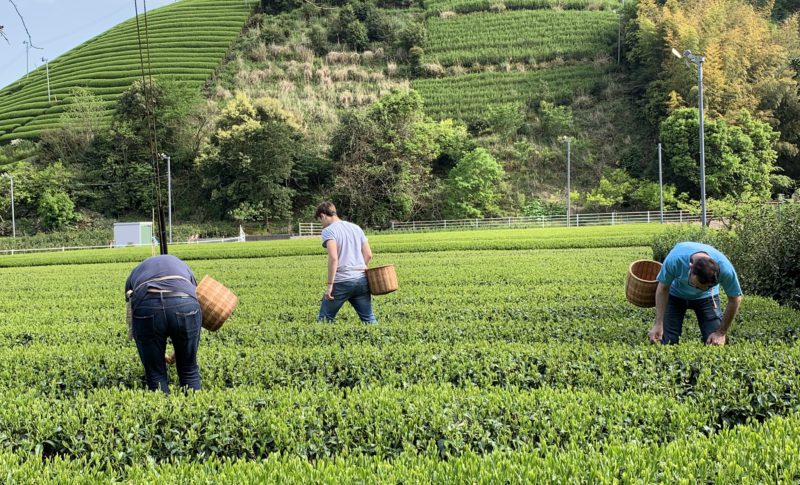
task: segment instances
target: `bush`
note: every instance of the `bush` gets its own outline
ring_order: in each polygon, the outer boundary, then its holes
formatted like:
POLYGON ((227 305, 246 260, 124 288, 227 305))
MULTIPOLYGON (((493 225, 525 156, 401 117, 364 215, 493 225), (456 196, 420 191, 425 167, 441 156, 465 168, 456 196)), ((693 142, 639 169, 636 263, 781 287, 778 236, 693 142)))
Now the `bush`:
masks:
POLYGON ((736 268, 745 292, 772 298, 785 305, 800 309, 800 231, 800 204, 784 204, 777 207, 763 207, 751 210, 747 217, 742 217, 734 226, 734 231, 737 237, 729 242, 728 255, 736 268))
POLYGON ((713 246, 721 251, 725 252, 725 246, 730 246, 728 233, 722 233, 713 229, 705 229, 698 225, 689 225, 688 224, 668 228, 667 230, 655 236, 651 245, 653 253, 653 259, 662 263, 671 249, 679 242, 690 241, 706 244, 713 246))

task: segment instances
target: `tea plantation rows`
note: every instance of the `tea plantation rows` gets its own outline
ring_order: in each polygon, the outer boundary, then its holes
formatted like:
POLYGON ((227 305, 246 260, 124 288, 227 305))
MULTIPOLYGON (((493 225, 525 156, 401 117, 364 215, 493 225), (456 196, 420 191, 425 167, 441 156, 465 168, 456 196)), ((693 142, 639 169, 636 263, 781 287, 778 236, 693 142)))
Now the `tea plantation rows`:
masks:
POLYGON ((622 228, 532 229, 371 236, 377 264, 396 263, 401 286, 399 292, 375 298, 378 325, 363 325, 346 306, 335 325, 314 322, 325 279, 325 256, 318 239, 171 248, 185 257, 198 277, 209 273, 237 292, 241 306, 218 333, 202 333, 199 357, 204 390, 194 394, 175 392, 169 397, 143 390, 141 365, 132 342, 126 340, 122 288, 126 275, 144 255, 140 249, 93 251, 94 265, 79 252, 0 257, 4 296, 0 303, 0 461, 10 481, 215 483, 237 481, 415 483, 468 481, 475 483, 682 481, 796 481, 800 474, 795 456, 800 447, 800 351, 796 345, 800 314, 762 298, 748 296, 725 348, 701 346, 693 317, 688 318, 681 346, 651 347, 645 337, 654 312, 629 305, 624 298, 624 276, 630 261, 651 256, 647 243, 659 229, 658 225, 622 228))

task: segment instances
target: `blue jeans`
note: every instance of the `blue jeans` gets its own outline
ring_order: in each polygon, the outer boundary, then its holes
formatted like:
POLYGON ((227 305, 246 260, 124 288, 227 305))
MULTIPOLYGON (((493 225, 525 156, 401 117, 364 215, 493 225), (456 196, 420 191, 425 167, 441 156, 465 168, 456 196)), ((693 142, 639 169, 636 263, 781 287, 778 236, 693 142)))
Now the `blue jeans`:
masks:
POLYGON ((718 329, 721 324, 722 313, 719 296, 710 297, 696 300, 688 300, 669 295, 664 317, 664 329, 661 344, 677 344, 682 332, 683 321, 687 310, 692 309, 696 314, 701 334, 702 342, 705 343, 710 335, 718 329))
POLYGON ((362 322, 369 323, 377 323, 377 320, 373 312, 372 303, 366 276, 359 279, 339 282, 334 284, 332 294, 334 300, 328 300, 323 296, 317 321, 322 321, 333 322, 338 312, 345 302, 349 301, 355 310, 362 322))
POLYGON ((144 369, 147 386, 151 390, 159 389, 165 393, 169 393, 168 375, 165 360, 165 354, 167 338, 171 339, 175 350, 176 366, 181 386, 196 390, 201 389, 199 368, 196 360, 202 322, 202 316, 199 304, 196 299, 189 297, 164 297, 158 296, 149 296, 133 309, 133 334, 144 369))

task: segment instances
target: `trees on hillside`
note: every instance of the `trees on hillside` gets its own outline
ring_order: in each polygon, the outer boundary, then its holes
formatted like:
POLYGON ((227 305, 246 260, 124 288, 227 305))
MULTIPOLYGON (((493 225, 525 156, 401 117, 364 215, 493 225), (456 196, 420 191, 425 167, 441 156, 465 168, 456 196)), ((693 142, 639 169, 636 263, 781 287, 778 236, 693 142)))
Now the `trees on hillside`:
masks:
POLYGON ((295 117, 283 109, 275 99, 269 98, 250 99, 240 92, 223 109, 209 143, 198 160, 202 188, 211 203, 211 213, 217 217, 230 216, 240 220, 254 220, 267 222, 274 219, 290 218, 294 193, 290 180, 294 168, 304 151, 302 130, 295 117))
POLYGON ((793 59, 800 47, 800 17, 796 15, 779 24, 771 23, 768 11, 760 10, 744 0, 667 0, 663 5, 655 0, 642 0, 638 2, 636 17, 628 30, 628 58, 632 65, 631 76, 643 95, 643 108, 654 127, 678 108, 697 105, 697 80, 694 65, 689 68, 671 54, 672 47, 682 52, 687 49, 704 56, 704 100, 707 107, 706 114, 710 119, 723 118, 730 124, 739 123, 741 110, 746 109, 757 119, 778 129, 782 135, 777 146, 779 158, 778 164, 791 173, 800 173, 800 139, 796 129, 800 119, 798 104, 798 65, 793 59))
MULTIPOLYGON (((770 196, 770 176, 774 169, 777 156, 774 145, 779 135, 767 124, 757 120, 746 110, 742 110, 732 125, 723 119, 707 120, 705 126, 706 191, 708 197, 718 198, 751 196, 767 200, 770 196)), ((698 110, 694 108, 681 108, 674 111, 661 125, 660 139, 665 148, 665 154, 670 163, 673 178, 680 192, 687 192, 694 198, 699 198, 699 121, 698 110)))
POLYGON ((335 179, 333 191, 340 201, 339 205, 354 221, 373 226, 385 225, 391 220, 404 220, 424 214, 441 214, 441 181, 431 173, 435 165, 440 171, 445 160, 459 160, 468 142, 466 128, 451 122, 432 122, 425 117, 419 93, 395 90, 365 110, 349 113, 344 118, 332 141, 331 155, 335 179))

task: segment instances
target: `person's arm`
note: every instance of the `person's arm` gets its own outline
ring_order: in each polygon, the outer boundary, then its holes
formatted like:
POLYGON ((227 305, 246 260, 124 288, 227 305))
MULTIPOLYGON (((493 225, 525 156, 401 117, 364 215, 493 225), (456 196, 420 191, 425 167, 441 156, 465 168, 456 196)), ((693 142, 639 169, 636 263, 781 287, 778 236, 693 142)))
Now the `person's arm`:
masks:
POLYGON ((327 283, 325 297, 329 300, 333 300, 332 294, 336 272, 338 267, 338 254, 336 240, 331 239, 326 242, 326 247, 328 254, 328 260, 327 283))
POLYGON ((373 256, 369 243, 365 240, 362 244, 361 250, 363 258, 364 258, 365 266, 368 266, 373 256))
POLYGON ((734 319, 737 314, 744 296, 740 295, 735 297, 729 297, 727 305, 719 328, 709 336, 706 343, 710 345, 725 345, 726 341, 726 335, 734 319))
POLYGON ((649 332, 649 336, 651 343, 660 343, 663 336, 663 326, 666 307, 669 297, 669 285, 659 282, 657 287, 655 296, 656 302, 656 322, 649 332))

